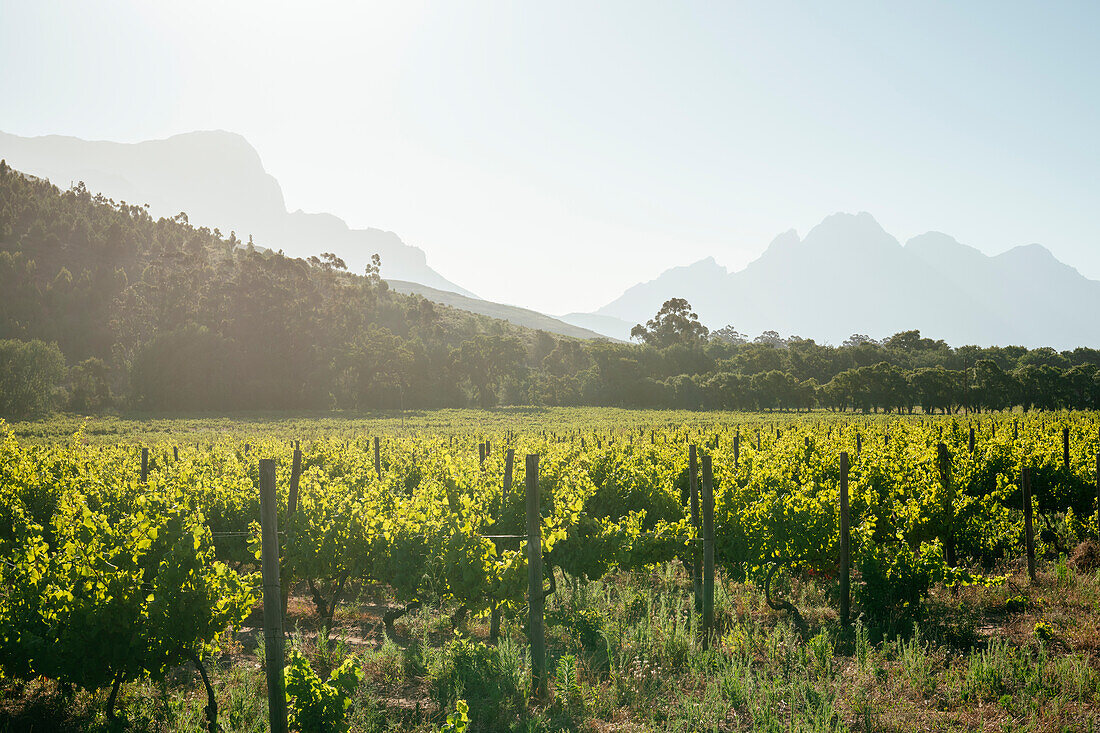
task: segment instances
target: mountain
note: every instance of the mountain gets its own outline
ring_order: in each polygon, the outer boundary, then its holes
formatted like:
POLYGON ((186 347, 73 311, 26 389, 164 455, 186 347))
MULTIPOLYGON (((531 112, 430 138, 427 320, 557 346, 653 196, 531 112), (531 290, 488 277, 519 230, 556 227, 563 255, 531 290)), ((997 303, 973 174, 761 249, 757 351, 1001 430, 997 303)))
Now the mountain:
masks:
MULTIPOLYGON (((524 308, 491 302, 429 287, 416 283, 398 280, 386 279, 390 289, 400 293, 420 295, 430 301, 465 311, 509 322, 515 325, 580 339, 599 339, 606 338, 607 334, 558 319, 524 308)), ((622 340, 629 338, 629 330, 622 340)))
POLYGON ((617 317, 588 313, 569 313, 559 317, 560 321, 576 326, 619 340, 626 341, 630 339, 630 332, 635 324, 617 317))
POLYGON ((1100 282, 1089 280, 1037 244, 1018 247, 991 257, 942 233, 928 232, 902 244, 865 213, 830 215, 802 238, 792 231, 779 235, 760 257, 740 271, 729 273, 711 258, 668 270, 652 281, 636 285, 593 314, 570 314, 569 321, 595 317, 633 324, 648 321, 669 297, 686 297, 705 324, 714 329, 730 323, 742 332, 756 334, 768 329, 837 344, 855 332, 881 338, 903 330, 916 329, 954 344, 1015 344, 1069 348, 1100 343, 1100 323, 1080 316, 1100 310, 1100 282))
POLYGON ((279 182, 265 171, 257 151, 240 135, 222 131, 199 131, 134 144, 79 139, 56 135, 28 138, 0 132, 0 157, 14 168, 52 181, 63 189, 82 180, 88 189, 113 199, 141 205, 147 204, 153 217, 172 217, 184 211, 193 224, 235 233, 246 242, 251 234, 257 246, 283 251, 290 257, 306 257, 332 251, 344 260, 352 272, 362 273, 374 253, 381 255, 384 277, 409 281, 475 298, 474 294, 446 279, 427 265, 424 251, 404 243, 395 233, 376 229, 352 229, 335 215, 287 211, 279 182))

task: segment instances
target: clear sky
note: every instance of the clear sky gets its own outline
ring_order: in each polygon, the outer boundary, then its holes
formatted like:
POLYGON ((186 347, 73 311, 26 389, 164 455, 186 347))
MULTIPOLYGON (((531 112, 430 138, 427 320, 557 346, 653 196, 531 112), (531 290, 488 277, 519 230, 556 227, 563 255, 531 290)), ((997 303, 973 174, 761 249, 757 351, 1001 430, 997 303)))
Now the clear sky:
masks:
POLYGON ((225 129, 244 134, 282 185, 290 208, 336 213, 354 226, 390 229, 427 252, 429 265, 483 297, 555 313, 596 309, 632 284, 709 255, 733 270, 746 265, 780 232, 794 227, 802 234, 831 212, 867 210, 901 240, 936 229, 991 254, 1036 241, 1091 278, 1100 277, 1100 2, 923 2, 451 2, 217 2, 0 0, 0 130, 22 135, 65 134, 91 139, 139 141, 197 129, 225 129))

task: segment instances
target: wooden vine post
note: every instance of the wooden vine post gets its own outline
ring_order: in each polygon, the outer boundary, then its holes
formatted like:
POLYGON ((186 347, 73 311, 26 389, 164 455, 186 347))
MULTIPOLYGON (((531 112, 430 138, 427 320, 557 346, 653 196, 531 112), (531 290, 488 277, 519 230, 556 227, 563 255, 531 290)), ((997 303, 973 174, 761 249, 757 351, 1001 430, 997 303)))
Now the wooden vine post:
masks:
POLYGON ((715 571, 714 562, 715 558, 714 537, 714 499, 711 457, 705 454, 701 459, 702 478, 703 570, 702 582, 703 586, 703 646, 708 649, 714 629, 714 589, 715 571))
POLYGON ((1030 480, 1030 473, 1028 467, 1024 466, 1021 470, 1021 488, 1022 492, 1025 530, 1025 547, 1027 562, 1028 574, 1031 582, 1035 582, 1035 555, 1033 513, 1030 480))
POLYGON ((968 444, 969 452, 973 455, 975 448, 975 430, 973 426, 970 426, 969 431, 969 439, 968 444))
MULTIPOLYGON (((514 454, 514 449, 508 448, 505 455, 505 470, 503 479, 502 492, 501 513, 503 511, 512 487, 514 454)), ((491 642, 496 642, 499 638, 501 611, 499 604, 494 603, 491 609, 489 638, 491 642)), ((498 553, 502 551, 504 541, 499 539, 493 539, 494 544, 498 553)))
POLYGON ((942 540, 944 548, 945 558, 948 565, 954 567, 956 563, 955 541, 954 534, 954 487, 951 477, 951 459, 946 445, 942 442, 937 445, 939 470, 944 491, 944 511, 945 515, 942 540))
POLYGON ((284 681, 284 637, 282 617, 276 496, 275 491, 275 461, 271 459, 260 459, 261 541, 265 658, 270 726, 271 733, 288 733, 288 720, 284 681))
POLYGON ((1064 468, 1068 471, 1070 467, 1070 430, 1068 426, 1063 428, 1063 432, 1062 437, 1063 441, 1063 460, 1064 468))
POLYGON ((1100 538, 1100 453, 1097 453, 1095 460, 1095 479, 1096 489, 1097 511, 1097 530, 1098 538, 1100 538))
POLYGON ((146 483, 148 478, 149 458, 149 451, 147 447, 142 447, 141 452, 141 482, 146 483))
POLYGON ((378 479, 381 480, 382 476, 380 460, 380 437, 375 436, 373 440, 374 456, 374 465, 376 474, 378 479))
POLYGON ((509 448, 506 452, 505 465, 502 494, 503 500, 506 501, 511 490, 513 478, 514 449, 509 448))
POLYGON ((700 514, 699 491, 697 476, 698 471, 697 458, 697 448, 693 443, 689 448, 689 478, 691 522, 695 532, 696 539, 691 548, 693 583, 693 593, 696 613, 701 614, 703 605, 702 578, 702 560, 698 540, 700 536, 700 514))
MULTIPOLYGON (((290 481, 288 492, 288 521, 297 511, 299 500, 299 493, 302 459, 302 454, 300 448, 294 447, 290 481)), ((291 584, 291 577, 288 573, 286 578, 280 578, 282 607, 282 611, 284 619, 284 625, 288 606, 289 595, 291 584)))
POLYGON ((847 452, 840 452, 840 610, 841 624, 847 628, 850 618, 850 529, 848 476, 849 472, 849 457, 847 452))
POLYGON ((539 699, 545 699, 548 692, 546 652, 544 629, 545 592, 543 586, 543 568, 539 487, 539 455, 530 453, 526 458, 526 491, 529 610, 528 623, 532 670, 532 695, 539 699))

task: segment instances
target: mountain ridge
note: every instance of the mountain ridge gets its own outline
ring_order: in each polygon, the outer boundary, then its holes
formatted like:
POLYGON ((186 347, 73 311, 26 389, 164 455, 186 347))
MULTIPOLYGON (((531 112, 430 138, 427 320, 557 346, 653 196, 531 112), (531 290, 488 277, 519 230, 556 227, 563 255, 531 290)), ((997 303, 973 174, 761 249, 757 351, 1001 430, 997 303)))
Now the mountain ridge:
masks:
POLYGON ((655 279, 633 286, 591 315, 615 318, 625 323, 645 323, 669 297, 686 297, 704 324, 713 329, 730 324, 746 334, 772 330, 837 344, 853 332, 882 337, 904 330, 918 329, 954 344, 1009 344, 1067 347, 1100 342, 1100 329, 1074 315, 1100 308, 1100 282, 1089 280, 1039 244, 1020 245, 990 256, 941 232, 927 232, 902 243, 886 232, 868 212, 838 213, 828 216, 801 238, 792 229, 777 236, 759 256, 739 271, 729 272, 711 257, 665 271, 655 279))
POLYGON ((0 154, 12 167, 55 182, 84 182, 88 188, 115 199, 148 206, 153 215, 171 217, 185 210, 190 220, 226 232, 236 232, 242 240, 252 235, 258 245, 296 257, 306 257, 326 251, 336 252, 353 271, 362 272, 376 251, 382 258, 385 275, 476 298, 475 294, 450 281, 428 266, 424 251, 405 243, 395 233, 376 228, 354 229, 334 214, 289 211, 279 182, 263 168, 261 156, 243 135, 222 130, 191 131, 159 139, 130 143, 84 140, 73 136, 55 135, 24 137, 0 131, 0 154))

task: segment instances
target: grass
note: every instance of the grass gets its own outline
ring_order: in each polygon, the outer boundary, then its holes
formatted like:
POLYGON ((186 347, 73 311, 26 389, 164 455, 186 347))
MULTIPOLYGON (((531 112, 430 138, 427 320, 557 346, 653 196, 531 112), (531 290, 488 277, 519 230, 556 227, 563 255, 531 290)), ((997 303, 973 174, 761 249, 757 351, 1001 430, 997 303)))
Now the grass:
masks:
MULTIPOLYGON (((92 443, 130 441, 138 443, 176 442, 181 446, 198 441, 216 441, 228 434, 303 441, 335 436, 351 439, 365 436, 425 433, 467 435, 472 431, 489 434, 507 431, 538 432, 553 424, 580 430, 621 431, 625 425, 653 430, 690 426, 715 428, 740 424, 747 432, 752 425, 766 429, 779 425, 803 423, 811 412, 755 412, 699 411, 602 407, 553 407, 507 406, 490 409, 447 408, 394 410, 366 412, 292 412, 280 411, 221 414, 196 413, 192 415, 136 413, 92 416, 60 414, 45 420, 15 421, 6 424, 20 440, 49 442, 68 438, 81 429, 85 440, 92 443)), ((926 415, 869 414, 837 413, 819 409, 812 412, 814 418, 851 425, 926 419, 926 415)), ((962 416, 935 417, 939 420, 966 419, 962 416)))
MULTIPOLYGON (((472 731, 984 731, 1090 731, 1100 723, 1097 611, 1100 607, 1100 574, 1077 571, 1063 560, 1043 564, 1033 586, 1019 564, 999 569, 1011 576, 1003 587, 934 588, 916 631, 907 637, 882 639, 860 621, 844 631, 825 600, 832 589, 820 580, 793 578, 788 587, 810 625, 811 637, 805 644, 783 615, 770 609, 756 585, 722 581, 716 589, 717 642, 709 650, 700 646, 689 577, 677 562, 642 572, 615 574, 590 583, 559 583, 546 612, 552 702, 530 703, 530 660, 520 618, 505 618, 499 644, 487 645, 488 618, 473 618, 452 629, 449 608, 430 605, 398 622, 399 640, 388 640, 381 631, 377 589, 350 594, 331 633, 318 632, 310 604, 298 597, 291 603, 289 644, 303 651, 323 678, 348 655, 358 655, 366 674, 347 714, 352 731, 433 731, 461 697, 470 700, 472 731)), ((47 681, 0 681, 0 731, 200 731, 204 726, 202 686, 193 670, 181 667, 163 680, 127 684, 120 699, 123 722, 112 726, 102 717, 107 692, 63 691, 47 681)), ((259 629, 245 629, 231 639, 210 667, 219 699, 219 722, 226 733, 266 730, 266 697, 259 629)))

